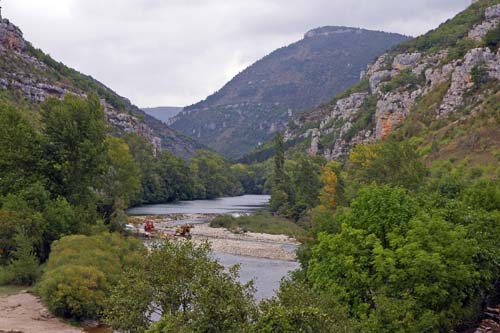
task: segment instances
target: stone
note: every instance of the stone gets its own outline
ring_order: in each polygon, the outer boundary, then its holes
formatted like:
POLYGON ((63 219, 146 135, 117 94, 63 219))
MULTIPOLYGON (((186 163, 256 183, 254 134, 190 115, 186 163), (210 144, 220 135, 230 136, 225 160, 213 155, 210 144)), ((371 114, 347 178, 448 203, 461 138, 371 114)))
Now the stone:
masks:
POLYGON ((350 119, 352 115, 356 113, 361 107, 365 101, 369 93, 354 93, 349 96, 343 99, 338 100, 334 108, 327 117, 324 118, 320 125, 320 129, 325 128, 331 120, 341 119, 345 120, 350 119))
POLYGON ((375 139, 384 139, 388 137, 396 127, 406 119, 417 98, 422 95, 422 89, 411 92, 407 91, 397 92, 391 92, 385 95, 377 104, 376 114, 375 116, 376 120, 375 139))
POLYGON ((412 67, 417 64, 417 63, 421 58, 422 57, 421 53, 409 53, 405 54, 400 54, 395 57, 393 61, 392 68, 395 70, 401 70, 406 69, 412 67))
POLYGON ((487 48, 477 48, 469 51, 462 62, 456 62, 454 70, 451 79, 451 84, 449 89, 438 111, 438 117, 445 117, 453 113, 463 105, 465 93, 474 86, 471 76, 471 70, 480 63, 484 63, 488 70, 488 73, 491 78, 500 79, 500 54, 494 54, 487 48))
POLYGON ((486 19, 489 19, 500 18, 500 4, 497 5, 493 6, 492 6, 486 9, 485 11, 485 15, 486 19))
POLYGON ((378 88, 381 83, 386 81, 390 79, 392 75, 391 71, 385 70, 383 71, 375 72, 369 79, 369 83, 371 92, 374 93, 378 91, 378 88))
POLYGON ((313 129, 311 135, 311 147, 309 151, 309 155, 313 157, 316 157, 318 153, 319 149, 320 133, 319 129, 315 128, 317 129, 313 129))
POLYGON ((481 41, 487 33, 491 30, 496 28, 500 23, 500 5, 497 5, 490 7, 485 10, 485 20, 479 24, 474 26, 470 32, 469 31, 468 37, 476 41, 481 41))
POLYGON ((13 24, 7 19, 0 19, 0 50, 8 50, 18 52, 22 52, 26 50, 26 44, 23 38, 23 35, 20 29, 13 24))

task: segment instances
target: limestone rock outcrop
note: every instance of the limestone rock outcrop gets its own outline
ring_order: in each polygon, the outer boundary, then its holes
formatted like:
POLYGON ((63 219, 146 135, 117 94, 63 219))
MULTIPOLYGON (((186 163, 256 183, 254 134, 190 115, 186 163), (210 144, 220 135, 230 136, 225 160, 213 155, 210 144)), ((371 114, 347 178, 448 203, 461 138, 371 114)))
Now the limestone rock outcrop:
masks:
POLYGON ((10 22, 9 20, 0 18, 0 49, 8 50, 12 51, 21 52, 25 51, 26 47, 26 44, 23 38, 23 35, 20 29, 10 22))
MULTIPOLYGON (((471 104, 471 98, 478 100, 483 97, 469 94, 477 83, 477 75, 485 75, 484 80, 500 80, 500 49, 496 54, 486 47, 469 49, 462 58, 450 60, 448 45, 443 42, 443 48, 439 50, 400 53, 390 52, 379 56, 360 76, 366 83, 355 88, 355 92, 337 101, 333 106, 312 111, 300 120, 294 119, 293 128, 288 128, 286 134, 287 141, 307 137, 312 134, 311 130, 301 132, 301 128, 310 128, 317 126, 314 135, 313 146, 310 150, 318 154, 322 153, 328 159, 339 159, 345 157, 356 144, 386 139, 406 120, 421 99, 432 93, 432 113, 436 120, 458 115, 461 120, 475 113, 458 113, 466 103, 471 104)), ((471 40, 482 41, 486 33, 500 24, 500 4, 486 9, 483 21, 473 26, 468 36, 471 40)))

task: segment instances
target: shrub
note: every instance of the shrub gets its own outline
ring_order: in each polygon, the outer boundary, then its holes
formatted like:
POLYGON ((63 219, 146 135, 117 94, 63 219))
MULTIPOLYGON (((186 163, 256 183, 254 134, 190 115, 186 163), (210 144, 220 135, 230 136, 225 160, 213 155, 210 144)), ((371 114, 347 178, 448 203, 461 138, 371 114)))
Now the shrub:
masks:
POLYGON ((53 249, 48 262, 46 271, 37 287, 42 299, 53 313, 59 316, 78 320, 89 319, 98 319, 105 306, 106 296, 110 291, 112 286, 116 283, 124 269, 136 265, 142 258, 142 245, 139 241, 126 239, 114 234, 103 234, 96 236, 67 236, 53 243, 53 249))

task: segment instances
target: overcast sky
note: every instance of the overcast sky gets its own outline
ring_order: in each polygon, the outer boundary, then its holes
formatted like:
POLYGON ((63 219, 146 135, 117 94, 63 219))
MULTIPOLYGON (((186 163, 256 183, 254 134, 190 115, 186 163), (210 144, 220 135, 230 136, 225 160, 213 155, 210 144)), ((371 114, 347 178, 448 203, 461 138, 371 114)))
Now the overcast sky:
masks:
POLYGON ((27 39, 37 47, 52 55, 55 59, 94 77, 140 106, 185 106, 201 100, 219 88, 241 70, 275 49, 301 39, 304 33, 313 28, 328 25, 342 25, 394 32, 415 36, 426 32, 467 7, 471 0, 2 0, 5 16, 21 27, 27 39))

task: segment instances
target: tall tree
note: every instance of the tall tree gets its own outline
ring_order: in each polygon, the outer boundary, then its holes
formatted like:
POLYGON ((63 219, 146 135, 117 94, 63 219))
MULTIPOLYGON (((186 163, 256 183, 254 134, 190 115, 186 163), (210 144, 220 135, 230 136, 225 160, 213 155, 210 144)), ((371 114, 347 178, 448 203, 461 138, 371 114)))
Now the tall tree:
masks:
POLYGON ((48 165, 48 170, 52 193, 66 197, 71 204, 88 204, 94 200, 94 193, 93 189, 96 185, 99 176, 103 173, 106 163, 106 149, 105 142, 106 128, 103 108, 97 96, 91 96, 85 99, 70 95, 67 95, 64 100, 50 99, 42 106, 42 119, 45 136, 45 154, 48 165))
POLYGON ((273 184, 270 207, 272 211, 280 213, 286 213, 289 209, 290 190, 288 192, 289 184, 289 180, 285 170, 285 153, 283 137, 281 133, 279 133, 274 137, 275 152, 274 163, 273 184))

